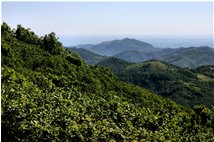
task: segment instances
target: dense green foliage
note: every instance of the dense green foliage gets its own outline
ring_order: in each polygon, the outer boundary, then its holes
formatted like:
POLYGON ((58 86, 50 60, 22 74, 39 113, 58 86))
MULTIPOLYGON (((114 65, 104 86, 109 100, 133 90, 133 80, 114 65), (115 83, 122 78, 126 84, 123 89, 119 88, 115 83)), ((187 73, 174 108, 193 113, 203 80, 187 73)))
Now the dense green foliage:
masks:
POLYGON ((16 37, 17 40, 29 43, 30 44, 34 44, 36 45, 41 43, 41 38, 40 40, 36 34, 35 36, 35 33, 31 31, 29 30, 31 29, 26 29, 20 25, 18 25, 15 33, 16 37))
POLYGON ((101 61, 107 58, 106 56, 99 55, 88 50, 81 48, 67 48, 79 54, 83 60, 84 60, 89 64, 96 64, 101 61))
POLYGON ((208 106, 214 105, 214 78, 213 74, 214 74, 213 66, 206 66, 198 67, 195 71, 187 68, 182 68, 178 67, 156 60, 147 61, 140 63, 135 63, 131 64, 121 60, 122 59, 110 58, 107 59, 102 61, 98 64, 103 66, 108 67, 115 73, 116 73, 121 80, 132 83, 136 85, 142 86, 148 89, 152 90, 156 93, 162 96, 167 97, 171 99, 180 104, 188 106, 193 106, 197 104, 204 104, 208 106))
POLYGON ((214 66, 208 65, 206 66, 201 66, 197 68, 196 69, 197 72, 204 75, 209 76, 209 77, 214 78, 214 66))
POLYGON ((33 44, 28 41, 20 40, 16 38, 16 32, 10 32, 12 31, 6 24, 1 25, 7 28, 2 33, 1 57, 2 55, 2 80, 1 92, 2 110, 1 119, 2 141, 101 141, 165 141, 169 140, 174 141, 199 141, 214 140, 214 128, 213 110, 204 106, 197 106, 193 109, 181 106, 169 100, 156 95, 143 88, 121 82, 116 77, 109 69, 97 66, 89 66, 76 54, 63 48, 56 39, 55 35, 51 34, 52 37, 47 36, 48 40, 41 38, 41 42, 33 44), (44 40, 45 40, 51 43, 44 44, 44 40), (46 47, 45 45, 52 45, 46 47))

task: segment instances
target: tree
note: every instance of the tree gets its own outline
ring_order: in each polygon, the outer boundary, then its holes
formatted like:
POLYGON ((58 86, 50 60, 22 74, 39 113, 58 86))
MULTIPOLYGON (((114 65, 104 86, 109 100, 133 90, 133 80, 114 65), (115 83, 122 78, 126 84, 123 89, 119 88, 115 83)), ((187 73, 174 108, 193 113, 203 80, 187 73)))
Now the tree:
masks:
POLYGON ((16 38, 21 41, 28 42, 26 43, 37 45, 41 43, 41 40, 34 32, 30 31, 30 28, 25 29, 25 28, 21 26, 23 25, 17 25, 17 29, 15 33, 16 34, 16 38))
POLYGON ((14 38, 15 34, 14 33, 8 25, 4 22, 3 23, 1 26, 1 34, 2 38, 6 39, 7 40, 11 40, 9 39, 14 38))
POLYGON ((45 36, 42 41, 42 47, 47 51, 54 54, 59 54, 60 52, 60 50, 61 52, 63 48, 61 43, 60 43, 56 37, 55 33, 53 32, 49 33, 51 34, 45 35, 45 36))

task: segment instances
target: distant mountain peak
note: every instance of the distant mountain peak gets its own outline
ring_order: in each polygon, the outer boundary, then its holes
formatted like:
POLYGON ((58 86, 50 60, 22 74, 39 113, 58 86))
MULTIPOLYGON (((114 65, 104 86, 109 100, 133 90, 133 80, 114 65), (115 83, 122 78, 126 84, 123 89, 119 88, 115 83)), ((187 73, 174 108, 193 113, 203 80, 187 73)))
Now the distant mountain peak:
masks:
POLYGON ((117 40, 112 40, 110 41, 105 41, 98 44, 96 45, 106 45, 110 44, 115 41, 117 40))
POLYGON ((159 50, 159 48, 156 48, 152 45, 148 43, 132 38, 130 38, 126 37, 126 38, 114 40, 102 42, 96 45, 89 47, 91 48, 86 48, 89 50, 97 54, 108 56, 112 56, 125 51, 136 50, 134 51, 150 52, 159 50))
POLYGON ((122 41, 129 41, 132 40, 130 41, 135 40, 137 39, 131 38, 125 37, 127 38, 123 38, 122 41))
POLYGON ((97 45, 102 45, 115 44, 124 43, 131 42, 136 43, 134 42, 140 43, 144 43, 148 44, 148 43, 132 38, 125 37, 127 38, 113 40, 109 41, 106 41, 102 42, 99 44, 97 45))
POLYGON ((130 38, 126 37, 127 38, 124 38, 118 41, 125 42, 136 42, 147 43, 142 41, 141 41, 134 38, 130 38))

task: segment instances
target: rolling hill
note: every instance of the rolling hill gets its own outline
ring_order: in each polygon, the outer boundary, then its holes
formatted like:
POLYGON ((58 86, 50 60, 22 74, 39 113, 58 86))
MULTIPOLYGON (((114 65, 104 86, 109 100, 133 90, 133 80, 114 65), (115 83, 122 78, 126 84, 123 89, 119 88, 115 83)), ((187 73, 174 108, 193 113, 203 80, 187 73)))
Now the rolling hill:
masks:
POLYGON ((199 67, 194 70, 186 68, 181 68, 161 61, 155 60, 147 61, 139 63, 128 63, 125 61, 123 61, 123 65, 121 59, 113 58, 114 62, 110 61, 113 59, 109 58, 102 61, 98 64, 102 66, 108 67, 123 81, 132 83, 146 88, 152 90, 156 93, 160 95, 171 99, 180 104, 188 106, 193 106, 197 104, 204 104, 211 107, 214 103, 214 79, 213 77, 214 71, 212 66, 207 66, 199 67))
POLYGON ((167 62, 178 66, 185 67, 195 68, 202 65, 214 65, 214 49, 206 46, 202 46, 204 47, 194 47, 184 48, 180 48, 172 53, 159 57, 158 58, 167 62))
POLYGON ((128 62, 137 63, 135 62, 140 62, 148 60, 150 60, 155 57, 153 55, 152 53, 145 53, 141 51, 136 51, 132 50, 134 51, 124 51, 113 56, 114 57, 124 60, 128 62))
POLYGON ((194 47, 182 48, 170 49, 170 48, 148 53, 136 51, 126 51, 119 53, 113 56, 122 59, 129 62, 140 62, 149 60, 154 59, 161 60, 166 62, 172 64, 182 67, 196 68, 197 67, 203 65, 214 65, 214 49, 206 46, 202 47, 194 47))

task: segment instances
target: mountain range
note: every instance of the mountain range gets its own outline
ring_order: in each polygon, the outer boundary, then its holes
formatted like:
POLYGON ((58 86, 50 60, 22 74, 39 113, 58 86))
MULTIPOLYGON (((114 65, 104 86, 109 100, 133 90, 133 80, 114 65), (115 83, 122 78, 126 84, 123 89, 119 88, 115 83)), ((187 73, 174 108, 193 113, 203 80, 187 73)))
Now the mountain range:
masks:
POLYGON ((92 64, 96 64, 98 62, 91 58, 94 58, 104 59, 107 57, 116 57, 124 60, 129 62, 133 62, 133 63, 145 61, 153 59, 161 60, 171 64, 183 67, 186 67, 195 68, 201 65, 214 65, 214 49, 207 46, 196 47, 192 47, 170 48, 158 48, 148 43, 133 39, 126 38, 121 40, 116 40, 105 42, 95 45, 82 45, 76 46, 79 48, 74 51, 80 53, 84 49, 85 54, 80 55, 83 59, 87 57, 86 61, 92 64), (96 56, 93 56, 91 52, 96 54, 96 56), (107 56, 104 58, 102 58, 102 56, 107 56), (87 52, 86 50, 91 51, 87 52), (92 60, 92 63, 91 61, 87 60, 92 60))

